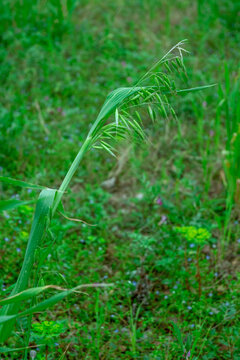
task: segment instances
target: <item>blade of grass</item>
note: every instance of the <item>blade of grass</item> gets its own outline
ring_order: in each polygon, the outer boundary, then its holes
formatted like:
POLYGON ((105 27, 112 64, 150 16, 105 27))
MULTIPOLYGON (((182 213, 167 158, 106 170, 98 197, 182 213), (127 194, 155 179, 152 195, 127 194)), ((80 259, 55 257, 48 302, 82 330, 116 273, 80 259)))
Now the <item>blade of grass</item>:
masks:
POLYGON ((16 303, 22 301, 27 300, 38 295, 46 290, 51 289, 63 290, 61 288, 53 285, 46 285, 48 286, 37 287, 28 289, 21 292, 17 294, 4 299, 0 300, 0 306, 3 305, 11 304, 12 303, 16 303))
POLYGON ((67 296, 73 293, 80 293, 77 291, 81 288, 86 287, 108 287, 113 285, 111 284, 104 284, 99 283, 101 284, 91 284, 81 285, 71 289, 62 291, 61 293, 56 294, 45 300, 37 304, 22 312, 19 312, 12 315, 0 315, 0 324, 6 323, 11 321, 20 317, 26 316, 43 311, 49 308, 65 298, 67 296))
MULTIPOLYGON (((39 246, 47 228, 51 216, 50 212, 52 207, 56 192, 55 190, 46 189, 41 191, 37 203, 34 217, 29 239, 23 263, 18 279, 11 294, 13 296, 26 289, 31 273, 34 261, 35 252, 38 246, 39 246)), ((5 305, 2 309, 0 313, 3 316, 11 315, 17 313, 19 308, 19 303, 12 303, 14 304, 5 305)), ((7 326, 0 326, 0 341, 4 341, 10 334, 14 324, 14 320, 7 326)))
POLYGON ((11 199, 7 200, 1 200, 0 203, 0 211, 4 211, 11 210, 20 206, 23 206, 35 202, 33 201, 22 201, 14 199, 11 199))
POLYGON ((41 190, 46 189, 46 187, 39 185, 34 184, 19 180, 7 177, 1 176, 0 177, 0 182, 15 186, 21 187, 24 188, 29 188, 37 190, 41 190))
POLYGON ((174 333, 175 337, 176 337, 181 348, 182 353, 184 353, 184 346, 183 344, 181 332, 178 326, 173 322, 172 322, 174 333))
POLYGON ((215 84, 213 84, 202 86, 192 88, 188 88, 180 90, 176 90, 176 93, 179 94, 184 93, 188 93, 197 91, 204 90, 208 88, 210 88, 218 85, 217 84, 216 82, 215 84))

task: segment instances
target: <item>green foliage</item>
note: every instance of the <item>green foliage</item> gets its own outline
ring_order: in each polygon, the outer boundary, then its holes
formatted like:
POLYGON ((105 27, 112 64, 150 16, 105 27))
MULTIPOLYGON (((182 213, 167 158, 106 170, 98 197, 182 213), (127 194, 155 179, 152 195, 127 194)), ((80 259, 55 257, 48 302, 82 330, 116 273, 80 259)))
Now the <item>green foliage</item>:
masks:
POLYGON ((175 227, 175 231, 181 234, 187 241, 191 242, 195 242, 200 245, 202 245, 207 242, 207 240, 211 238, 211 235, 206 229, 202 228, 197 228, 193 226, 184 226, 182 227, 175 227))
POLYGON ((0 189, 1 193, 0 234, 0 295, 7 308, 18 300, 19 309, 11 335, 0 350, 2 359, 115 359, 183 359, 214 360, 239 359, 239 238, 239 109, 239 2, 223 0, 175 1, 138 0, 109 2, 91 1, 2 0, 0 15, 1 45, 0 54, 1 97, 0 114, 0 189), (93 132, 94 138, 64 193, 54 214, 50 210, 51 222, 35 252, 27 289, 10 297, 23 262, 39 190, 57 189, 88 134, 107 94, 111 94, 111 104, 104 104, 103 117, 93 132), (185 38, 189 39, 186 47, 190 52, 182 65, 179 49, 172 50, 177 59, 156 62, 164 51, 185 38), (212 237, 199 243, 174 230, 188 226, 209 231, 212 237), (49 340, 33 329, 30 322, 40 324, 50 321, 49 329, 58 323, 63 329, 49 340), (207 91, 189 92, 190 85, 219 83, 207 91), (78 284, 103 284, 99 290, 83 287, 78 288, 78 284), (146 73, 146 64, 157 64, 138 83, 139 75, 146 73), (201 277, 201 296, 199 296, 199 273, 201 277), (135 94, 128 89, 141 88, 135 94))
POLYGON ((59 336, 64 330, 64 326, 62 323, 58 323, 54 321, 46 321, 46 320, 40 323, 33 323, 32 326, 33 332, 32 336, 34 337, 37 336, 39 341, 39 339, 43 340, 48 343, 49 342, 53 340, 54 340, 55 337, 59 337, 59 336))

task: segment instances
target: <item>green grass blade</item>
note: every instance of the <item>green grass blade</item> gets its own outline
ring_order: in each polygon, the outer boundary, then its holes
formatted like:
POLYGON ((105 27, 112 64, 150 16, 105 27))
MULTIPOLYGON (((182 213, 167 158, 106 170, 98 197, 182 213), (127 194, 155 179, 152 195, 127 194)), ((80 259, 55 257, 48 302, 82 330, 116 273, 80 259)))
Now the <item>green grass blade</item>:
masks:
POLYGON ((115 112, 117 107, 118 107, 127 99, 132 95, 136 93, 142 89, 142 87, 126 87, 122 88, 119 88, 111 92, 107 97, 95 121, 88 134, 87 138, 78 153, 70 168, 63 181, 56 196, 53 209, 53 214, 54 214, 60 202, 64 192, 65 192, 69 184, 81 161, 84 155, 89 149, 92 145, 92 141, 103 121, 108 118, 111 114, 115 112))
POLYGON ((183 344, 181 332, 177 325, 177 323, 176 325, 173 321, 172 323, 174 332, 175 337, 176 337, 179 344, 181 348, 182 353, 184 353, 184 346, 183 344))
POLYGON ((24 188, 29 188, 37 190, 41 190, 46 188, 46 187, 39 185, 34 184, 19 180, 7 177, 1 176, 0 177, 0 182, 2 182, 7 184, 24 188))
MULTIPOLYGON (((33 267, 35 251, 40 244, 43 237, 47 228, 50 219, 51 209, 54 201, 56 190, 46 189, 41 191, 37 203, 34 217, 29 239, 24 259, 22 268, 17 281, 11 294, 13 296, 26 289, 31 273, 32 267, 33 267)), ((19 306, 18 302, 13 304, 5 305, 2 309, 0 314, 3 316, 10 316, 18 311, 19 306)), ((0 341, 4 341, 10 334, 14 325, 14 321, 6 326, 0 326, 0 341)))
MULTIPOLYGON (((0 324, 2 324, 10 321, 15 319, 16 317, 16 315, 0 315, 0 324)), ((1 341, 4 341, 5 339, 5 337, 3 336, 1 341)), ((8 326, 6 327, 1 326, 5 329, 8 329, 8 326)), ((9 333, 7 333, 6 340, 9 335, 9 333)), ((12 327, 14 325, 10 325, 12 329, 12 327)))
POLYGON ((51 288, 61 290, 59 287, 51 285, 46 285, 48 286, 37 287, 28 289, 21 292, 17 294, 4 299, 0 300, 0 306, 18 302, 22 301, 27 300, 38 295, 46 290, 50 289, 51 288))
POLYGON ((176 90, 176 93, 179 94, 184 93, 188 93, 197 91, 204 90, 208 88, 210 88, 216 86, 217 86, 216 82, 215 84, 213 84, 202 86, 191 88, 184 89, 180 90, 176 90))
MULTIPOLYGON (((62 300, 67 296, 75 292, 79 293, 78 292, 79 288, 90 287, 108 287, 114 285, 112 284, 108 284, 100 283, 98 284, 91 284, 81 285, 74 288, 68 290, 64 290, 60 293, 56 294, 32 307, 22 312, 18 312, 14 314, 10 315, 4 315, 0 316, 0 324, 6 323, 16 319, 20 317, 26 316, 43 311, 49 308, 62 300)), ((7 327, 9 326, 8 324, 7 327)))
MULTIPOLYGON (((40 312, 45 310, 54 305, 63 299, 70 294, 76 290, 74 289, 70 289, 72 290, 67 290, 55 295, 54 295, 48 299, 43 301, 36 305, 31 307, 28 309, 20 313, 16 313, 12 315, 4 315, 0 316, 0 324, 12 321, 19 317, 30 315, 34 313, 40 312)), ((8 323, 7 328, 9 325, 8 323)))
POLYGON ((110 116, 116 109, 118 107, 128 98, 142 89, 142 87, 122 87, 124 88, 119 88, 113 91, 107 96, 106 100, 103 105, 96 120, 91 129, 88 136, 92 136, 95 132, 98 126, 101 122, 103 120, 110 116))
MULTIPOLYGON (((31 347, 26 347, 16 348, 12 348, 4 347, 6 348, 0 347, 0 354, 9 352, 22 351, 26 349, 31 349, 31 347)), ((38 347, 43 346, 43 344, 38 344, 38 347)), ((33 347, 34 349, 34 346, 33 347)))
POLYGON ((33 203, 33 201, 22 201, 14 199, 10 199, 8 200, 1 200, 0 203, 0 211, 5 211, 10 210, 16 208, 20 206, 22 206, 26 205, 30 203, 33 203))

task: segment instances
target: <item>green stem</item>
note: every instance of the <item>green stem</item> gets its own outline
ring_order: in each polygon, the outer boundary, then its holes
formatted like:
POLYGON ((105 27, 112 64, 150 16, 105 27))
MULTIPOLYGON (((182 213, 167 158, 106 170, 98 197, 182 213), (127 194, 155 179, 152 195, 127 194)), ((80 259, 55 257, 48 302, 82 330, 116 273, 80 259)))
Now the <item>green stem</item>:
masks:
POLYGON ((200 247, 198 244, 197 253, 197 263, 196 261, 197 272, 196 276, 198 283, 198 289, 199 297, 200 299, 202 291, 201 280, 201 276, 199 264, 200 247))
MULTIPOLYGON (((33 316, 33 314, 31 314, 28 319, 27 328, 27 330, 25 338, 25 347, 26 347, 24 355, 24 360, 27 360, 27 358, 29 350, 29 342, 30 338, 31 324, 33 316)), ((38 275, 40 271, 41 265, 42 265, 41 260, 38 265, 38 267, 35 274, 34 287, 37 287, 38 285, 38 275)), ((30 308, 31 307, 34 305, 36 305, 36 297, 34 297, 31 302, 30 308)))
POLYGON ((92 140, 90 137, 87 137, 81 148, 70 167, 66 175, 63 180, 61 185, 56 195, 52 212, 52 216, 53 216, 61 200, 61 199, 69 184, 81 161, 84 155, 90 147, 92 140))

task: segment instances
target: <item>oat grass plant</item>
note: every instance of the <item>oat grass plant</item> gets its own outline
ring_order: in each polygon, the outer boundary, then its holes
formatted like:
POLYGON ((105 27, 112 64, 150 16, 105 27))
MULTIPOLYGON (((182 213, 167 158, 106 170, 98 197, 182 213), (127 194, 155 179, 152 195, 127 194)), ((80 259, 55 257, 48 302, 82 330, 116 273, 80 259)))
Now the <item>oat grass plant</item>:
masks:
MULTIPOLYGON (((1 343, 8 339, 12 332, 17 318, 29 316, 30 321, 33 314, 47 309, 71 294, 78 292, 84 285, 69 290, 59 288, 53 285, 38 287, 38 280, 39 268, 48 254, 45 250, 44 256, 36 256, 37 251, 41 251, 42 246, 48 243, 52 244, 52 235, 50 229, 51 221, 58 211, 63 212, 61 201, 67 189, 83 158, 87 152, 94 148, 105 150, 112 155, 116 157, 116 144, 123 139, 128 139, 136 141, 145 139, 143 119, 147 117, 139 114, 143 114, 142 108, 146 108, 151 119, 155 121, 157 112, 165 118, 170 116, 177 120, 174 110, 170 104, 170 97, 206 88, 213 85, 178 90, 174 79, 177 75, 180 79, 186 77, 183 55, 185 51, 185 39, 174 46, 157 62, 151 68, 133 87, 124 87, 116 89, 109 94, 78 153, 71 165, 58 190, 30 184, 22 181, 1 177, 1 181, 14 186, 27 187, 37 190, 41 190, 37 202, 28 242, 22 266, 17 280, 9 297, 1 300, 0 305, 3 305, 0 315, 0 339, 1 343), (49 289, 54 289, 57 293, 44 300, 38 300, 39 295, 49 289), (26 310, 19 311, 25 300, 27 303, 26 310)), ((0 207, 3 212, 25 203, 19 201, 6 200, 1 202, 0 207)), ((106 286, 106 284, 99 284, 99 286, 106 286)))

